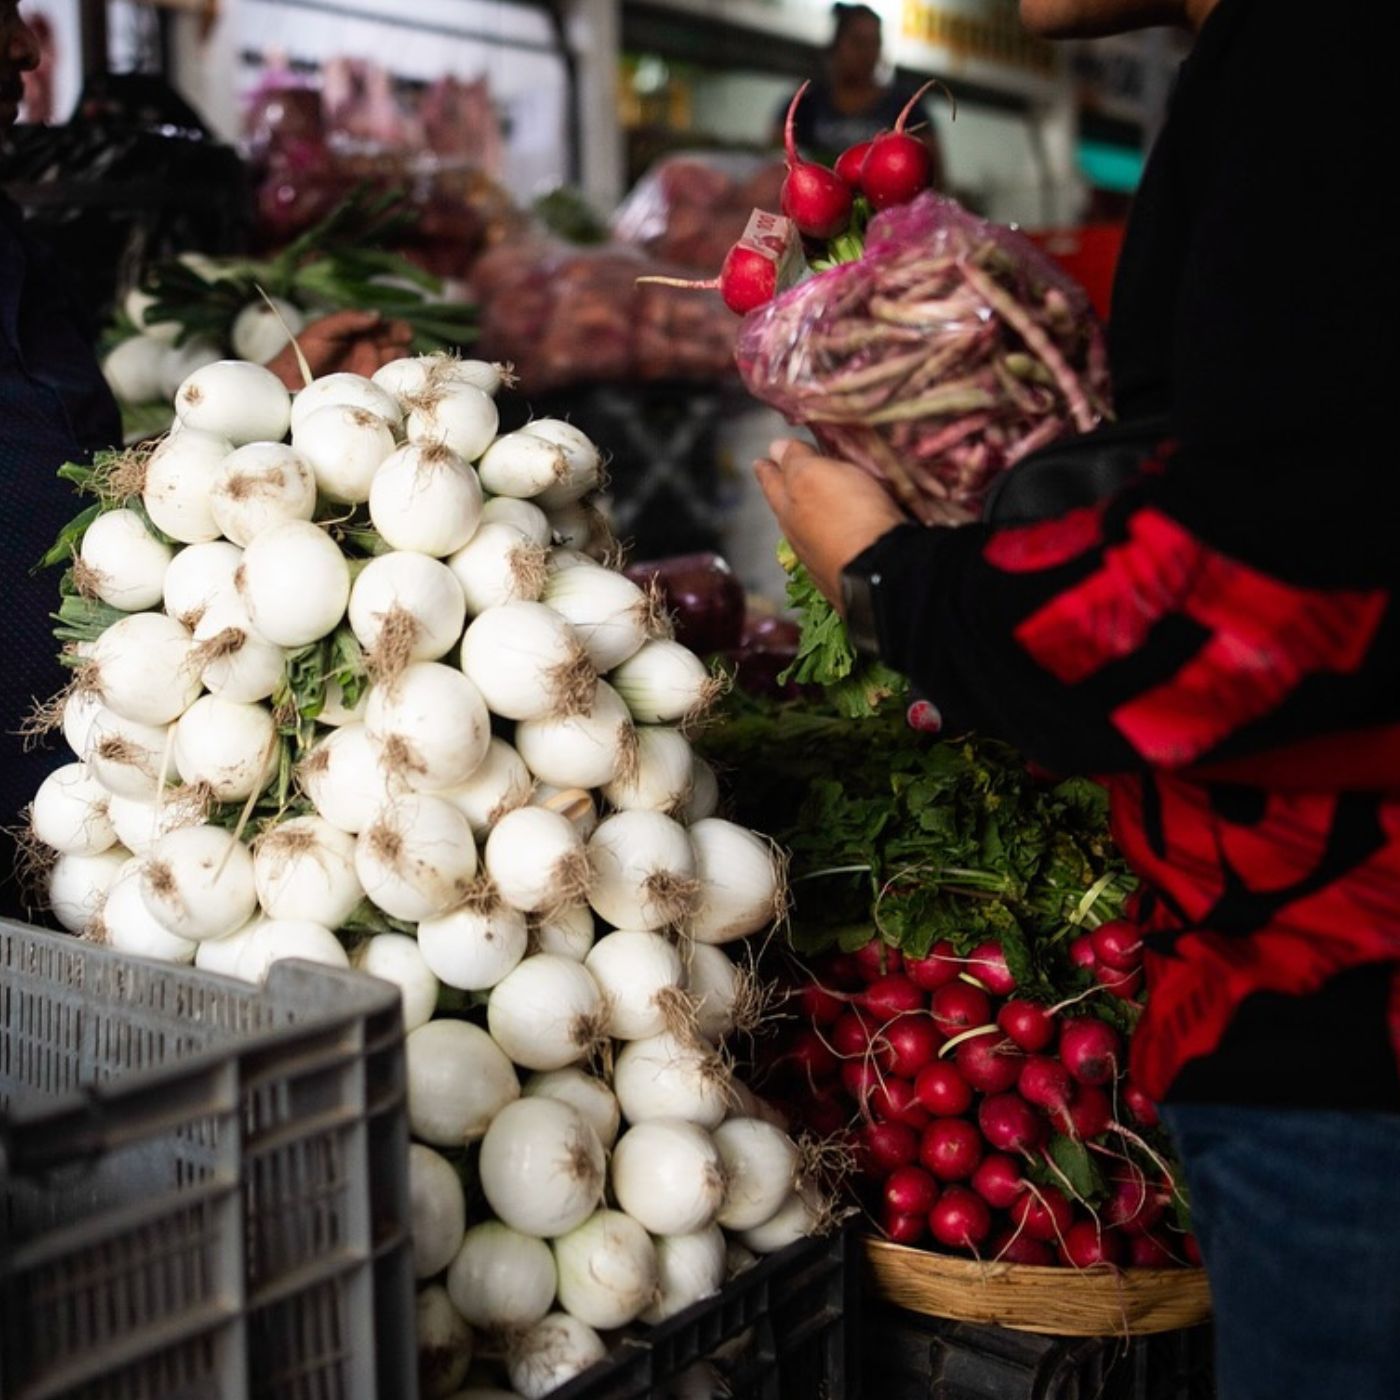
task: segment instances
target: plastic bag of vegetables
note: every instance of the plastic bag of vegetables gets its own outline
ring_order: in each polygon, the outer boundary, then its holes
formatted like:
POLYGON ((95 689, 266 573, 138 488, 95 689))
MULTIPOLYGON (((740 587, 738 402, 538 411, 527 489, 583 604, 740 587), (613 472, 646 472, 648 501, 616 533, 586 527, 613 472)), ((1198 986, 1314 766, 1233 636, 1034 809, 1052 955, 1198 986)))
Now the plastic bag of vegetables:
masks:
POLYGON ((953 201, 928 191, 911 204, 890 209, 870 222, 863 256, 804 281, 749 315, 739 331, 738 362, 746 385, 755 396, 813 430, 823 447, 884 479, 910 513, 926 524, 957 524, 975 517, 992 479, 1037 449, 1067 434, 1092 430, 1109 412, 1107 366, 1101 330, 1084 293, 1021 234, 971 215, 953 201))

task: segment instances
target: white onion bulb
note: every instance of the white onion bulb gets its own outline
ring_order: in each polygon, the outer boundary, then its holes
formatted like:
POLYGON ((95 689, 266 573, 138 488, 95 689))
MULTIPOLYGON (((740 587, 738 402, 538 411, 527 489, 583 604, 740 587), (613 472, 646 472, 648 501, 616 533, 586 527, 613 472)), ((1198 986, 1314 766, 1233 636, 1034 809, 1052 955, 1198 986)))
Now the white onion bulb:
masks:
POLYGON ((674 1119, 659 1119, 632 1126, 618 1141, 612 1159, 612 1186, 620 1207, 655 1235, 684 1235, 703 1230, 713 1223, 723 1201, 725 1184, 722 1159, 709 1134, 695 1123, 674 1119))
POLYGON ((510 1061, 486 1032, 467 1021, 434 1020, 411 1031, 404 1040, 410 1128, 416 1138, 439 1147, 459 1147, 481 1138, 500 1113, 519 1096, 519 1084, 510 1061))
POLYGON ((709 1044, 670 1032, 662 1032, 654 1036, 626 1043, 618 1054, 614 1075, 614 1089, 625 1118, 634 1125, 659 1118, 682 1119, 710 1129, 722 1123, 733 1103, 732 1076, 725 1063, 709 1044))
POLYGON ((695 859, 686 830, 669 817, 650 811, 624 811, 602 821, 589 843, 588 852, 593 878, 589 899, 597 915, 617 927, 656 930, 684 922, 693 906, 696 889, 695 859))
POLYGON ((602 1197, 605 1177, 605 1156, 596 1134, 581 1114, 566 1103, 537 1097, 510 1102, 495 1115, 482 1143, 478 1167, 481 1186, 492 1211, 503 1222, 522 1233, 542 1238, 555 1238, 573 1229, 591 1215, 602 1197))
POLYGON ((466 545, 478 527, 483 502, 481 486, 474 470, 457 454, 445 447, 409 444, 390 455, 377 470, 370 486, 369 505, 371 520, 385 542, 395 549, 410 550, 437 558, 452 555, 466 545))
POLYGON ((512 1332, 532 1326, 548 1313, 556 1295, 557 1279, 552 1251, 542 1239, 520 1233, 497 1221, 484 1222, 468 1231, 448 1273, 446 1286, 456 1309, 475 1327, 512 1332))

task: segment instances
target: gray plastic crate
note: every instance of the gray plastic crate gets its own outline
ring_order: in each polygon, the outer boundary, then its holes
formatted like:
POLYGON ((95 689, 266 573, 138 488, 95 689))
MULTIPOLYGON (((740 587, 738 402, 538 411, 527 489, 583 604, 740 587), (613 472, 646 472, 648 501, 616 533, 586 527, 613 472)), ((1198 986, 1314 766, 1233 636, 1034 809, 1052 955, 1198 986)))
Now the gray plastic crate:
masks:
POLYGON ((400 997, 387 983, 304 963, 276 963, 264 988, 123 955, 0 920, 0 1399, 5 1400, 264 1400, 415 1400, 417 1389, 407 1175, 407 1125, 400 997))

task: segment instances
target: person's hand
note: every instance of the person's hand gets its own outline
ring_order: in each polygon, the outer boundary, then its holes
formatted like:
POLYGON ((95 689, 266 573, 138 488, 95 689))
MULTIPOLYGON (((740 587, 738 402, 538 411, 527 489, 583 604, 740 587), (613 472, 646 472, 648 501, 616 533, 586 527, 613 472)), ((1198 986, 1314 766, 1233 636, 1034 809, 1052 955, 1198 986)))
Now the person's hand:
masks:
POLYGON ((816 584, 834 606, 841 607, 841 572, 848 563, 892 528, 907 522, 907 517, 885 488, 865 471, 846 462, 822 456, 811 445, 783 438, 770 446, 771 457, 755 462, 757 479, 787 541, 810 572, 816 584))
MULTIPOLYGON (((414 331, 405 321, 385 320, 378 312, 348 310, 331 313, 308 324, 296 338, 315 378, 341 371, 369 377, 385 364, 410 354, 414 331)), ((303 378, 294 347, 289 345, 266 366, 290 389, 296 391, 303 387, 303 378)))

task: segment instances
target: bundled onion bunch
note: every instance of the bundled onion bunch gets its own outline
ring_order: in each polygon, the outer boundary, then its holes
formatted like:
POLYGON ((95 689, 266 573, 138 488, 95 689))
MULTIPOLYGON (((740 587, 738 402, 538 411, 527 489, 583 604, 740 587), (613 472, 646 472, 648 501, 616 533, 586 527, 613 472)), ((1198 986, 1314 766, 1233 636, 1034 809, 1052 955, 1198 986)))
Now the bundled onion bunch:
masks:
POLYGON ((399 360, 369 379, 331 374, 291 397, 272 373, 248 361, 219 361, 192 374, 175 394, 176 430, 156 447, 63 472, 96 498, 54 548, 66 568, 57 628, 74 681, 34 722, 61 727, 75 758, 44 781, 29 811, 28 845, 52 914, 66 929, 121 950, 257 981, 283 957, 355 966, 400 986, 406 1023, 414 1226, 426 1395, 447 1395, 463 1384, 475 1348, 521 1396, 539 1397, 605 1355, 600 1335, 667 1317, 719 1288, 730 1271, 815 1229, 828 1212, 783 1124, 735 1078, 724 1042, 752 1021, 757 994, 738 950, 783 914, 784 866, 769 841, 720 817, 714 772, 692 752, 686 730, 713 699, 717 683, 698 658, 675 641, 656 598, 599 559, 611 543, 589 499, 603 471, 599 449, 569 423, 547 419, 499 432, 499 367, 440 356, 399 360))

